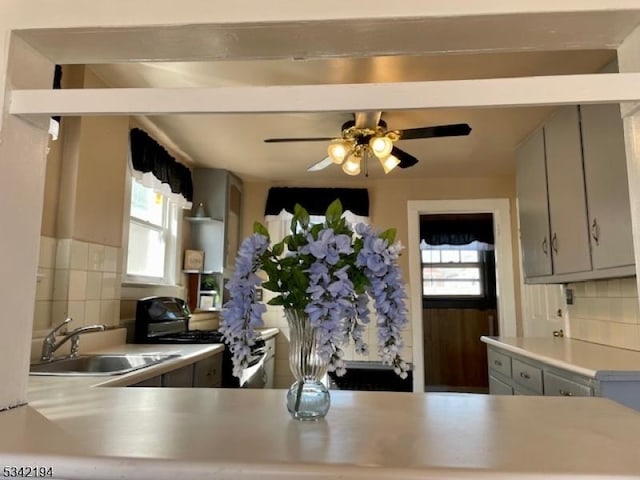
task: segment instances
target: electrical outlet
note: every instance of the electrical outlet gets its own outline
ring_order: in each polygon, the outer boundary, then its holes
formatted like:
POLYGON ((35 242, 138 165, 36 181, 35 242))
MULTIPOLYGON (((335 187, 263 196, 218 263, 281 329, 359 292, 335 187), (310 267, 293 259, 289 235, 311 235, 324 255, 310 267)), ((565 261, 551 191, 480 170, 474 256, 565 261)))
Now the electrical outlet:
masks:
POLYGON ((256 288, 255 295, 256 302, 257 301, 262 301, 263 299, 263 289, 261 288, 256 288))
POLYGON ((567 305, 573 305, 573 290, 568 288, 566 288, 565 291, 565 296, 567 305))

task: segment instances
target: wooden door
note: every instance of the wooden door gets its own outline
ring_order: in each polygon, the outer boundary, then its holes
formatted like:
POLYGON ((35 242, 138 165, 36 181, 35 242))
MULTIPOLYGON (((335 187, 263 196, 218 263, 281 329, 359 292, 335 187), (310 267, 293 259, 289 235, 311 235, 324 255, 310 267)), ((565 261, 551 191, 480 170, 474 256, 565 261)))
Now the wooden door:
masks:
POLYGON ((424 354, 425 362, 425 384, 427 390, 451 390, 477 392, 488 392, 487 353, 486 345, 479 340, 482 335, 497 334, 497 317, 496 310, 463 309, 445 308, 423 309, 424 354))

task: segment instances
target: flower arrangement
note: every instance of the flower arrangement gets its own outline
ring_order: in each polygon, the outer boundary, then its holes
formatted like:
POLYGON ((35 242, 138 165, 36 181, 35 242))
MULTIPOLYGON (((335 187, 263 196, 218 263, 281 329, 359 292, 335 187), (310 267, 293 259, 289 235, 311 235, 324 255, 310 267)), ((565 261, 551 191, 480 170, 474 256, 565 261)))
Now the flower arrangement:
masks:
POLYGON ((308 212, 296 204, 290 232, 282 241, 271 246, 267 229, 257 221, 254 225, 254 233, 243 241, 238 252, 235 271, 227 286, 231 297, 224 306, 220 328, 232 354, 234 366, 234 374, 238 376, 249 360, 250 347, 256 340, 255 328, 263 326, 262 315, 267 308, 256 299, 256 287, 260 286, 277 294, 267 303, 305 312, 316 331, 317 349, 321 358, 328 363, 328 368, 339 376, 345 373, 344 348, 352 339, 357 353, 365 354, 369 348, 363 339, 363 333, 370 320, 369 300, 372 299, 377 314, 378 344, 379 354, 383 363, 392 367, 401 378, 406 378, 409 366, 401 357, 402 340, 401 331, 407 323, 406 296, 397 260, 402 247, 395 240, 395 229, 390 229, 378 234, 368 225, 360 223, 352 231, 342 216, 342 205, 338 199, 327 208, 324 224, 311 225, 308 212), (258 275, 260 269, 269 278, 264 282, 258 275))

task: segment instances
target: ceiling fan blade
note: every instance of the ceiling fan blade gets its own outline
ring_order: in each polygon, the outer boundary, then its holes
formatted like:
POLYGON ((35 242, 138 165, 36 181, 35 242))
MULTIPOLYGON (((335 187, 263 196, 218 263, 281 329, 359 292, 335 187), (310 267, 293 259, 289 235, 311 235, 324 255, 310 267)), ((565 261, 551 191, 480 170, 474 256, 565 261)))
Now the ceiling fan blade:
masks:
POLYGON ((400 160, 398 167, 403 168, 407 168, 415 165, 418 163, 418 159, 398 147, 394 146, 392 149, 391 154, 400 160))
POLYGON ((327 157, 320 161, 310 166, 307 170, 308 171, 318 171, 323 169, 327 167, 333 163, 330 157, 327 156, 327 157))
POLYGON ((468 124, 453 124, 449 125, 445 125, 399 130, 400 140, 404 140, 426 138, 440 137, 457 136, 462 136, 469 135, 472 129, 468 124))
POLYGON ((264 139, 264 143, 274 143, 295 142, 301 142, 324 141, 331 141, 337 137, 312 137, 310 138, 274 138, 264 139))

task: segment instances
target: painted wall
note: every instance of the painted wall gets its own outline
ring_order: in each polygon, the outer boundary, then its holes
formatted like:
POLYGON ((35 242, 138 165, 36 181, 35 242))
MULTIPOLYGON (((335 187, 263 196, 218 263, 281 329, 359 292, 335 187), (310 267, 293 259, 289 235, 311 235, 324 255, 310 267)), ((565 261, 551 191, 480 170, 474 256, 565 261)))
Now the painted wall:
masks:
MULTIPOLYGON (((291 185, 265 182, 244 182, 244 206, 242 230, 244 237, 251 233, 254 220, 264 222, 264 209, 268 191, 271 186, 296 186, 355 187, 368 189, 370 200, 370 216, 372 224, 381 230, 392 227, 397 228, 397 237, 404 246, 408 245, 407 204, 408 200, 432 200, 488 198, 506 198, 510 199, 513 249, 515 257, 513 262, 516 303, 519 312, 520 296, 519 281, 520 275, 516 227, 515 196, 515 178, 509 177, 499 178, 442 178, 422 180, 401 180, 392 178, 393 172, 387 178, 375 181, 360 179, 327 185, 322 185, 315 182, 297 182, 291 185)), ((406 283, 409 275, 408 254, 400 257, 400 264, 406 283)), ((521 331, 519 318, 517 331, 521 331)))

